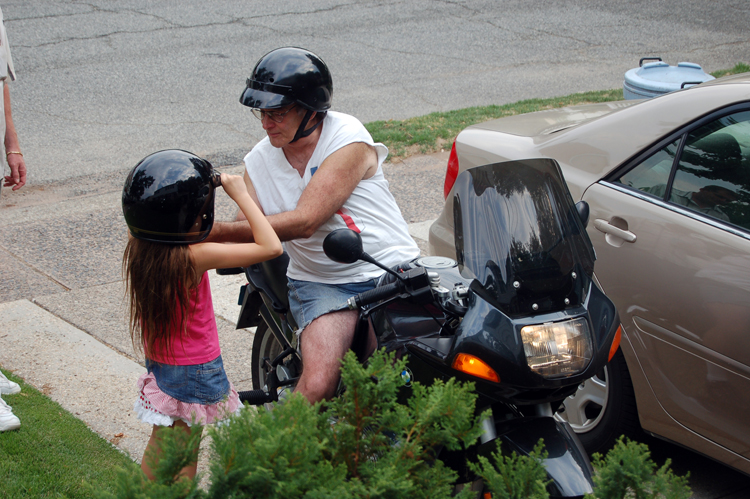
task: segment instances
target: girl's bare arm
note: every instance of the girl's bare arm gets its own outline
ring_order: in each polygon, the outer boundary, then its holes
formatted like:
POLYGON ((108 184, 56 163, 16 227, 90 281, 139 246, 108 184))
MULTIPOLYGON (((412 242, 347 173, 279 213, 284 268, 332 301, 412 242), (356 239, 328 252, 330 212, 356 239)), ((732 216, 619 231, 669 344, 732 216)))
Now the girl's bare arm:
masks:
POLYGON ((200 274, 207 270, 218 268, 243 267, 279 256, 283 251, 280 241, 273 229, 260 209, 251 197, 241 176, 230 175, 222 173, 222 185, 225 191, 238 205, 252 230, 254 243, 226 244, 210 242, 194 244, 190 246, 191 251, 197 270, 200 274))
MULTIPOLYGON (((237 212, 237 221, 227 222, 228 221, 215 222, 211 232, 205 242, 218 242, 225 243, 229 242, 236 243, 245 243, 254 241, 251 226, 247 223, 243 211, 237 212)), ((243 177, 248 192, 257 205, 260 206, 252 183, 246 171, 243 177)))

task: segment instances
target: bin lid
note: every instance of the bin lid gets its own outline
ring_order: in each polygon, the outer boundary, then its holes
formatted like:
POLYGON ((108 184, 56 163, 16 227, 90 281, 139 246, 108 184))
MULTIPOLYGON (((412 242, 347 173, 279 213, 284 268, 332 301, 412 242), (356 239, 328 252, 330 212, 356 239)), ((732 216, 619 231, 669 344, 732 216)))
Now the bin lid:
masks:
POLYGON ((704 72, 699 64, 687 62, 680 62, 675 66, 671 66, 666 63, 661 61, 644 63, 643 66, 629 70, 625 75, 625 82, 635 87, 657 92, 664 93, 670 92, 682 88, 682 84, 688 82, 696 84, 715 79, 714 77, 704 72))

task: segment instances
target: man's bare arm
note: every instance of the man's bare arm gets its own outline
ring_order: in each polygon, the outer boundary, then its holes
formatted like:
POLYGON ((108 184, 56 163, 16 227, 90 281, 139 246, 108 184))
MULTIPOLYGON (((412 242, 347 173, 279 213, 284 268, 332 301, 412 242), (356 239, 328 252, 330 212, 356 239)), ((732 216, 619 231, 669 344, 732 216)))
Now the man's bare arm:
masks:
MULTIPOLYGON (((315 231, 341 208, 361 180, 369 178, 377 171, 378 163, 377 154, 374 148, 366 143, 356 142, 343 147, 329 156, 321 165, 303 192, 295 210, 266 217, 281 241, 310 237, 315 231)), ((248 224, 242 220, 234 222, 216 222, 207 241, 216 242, 252 242, 252 232, 248 224)), ((246 172, 244 178, 251 197, 258 203, 257 194, 246 172)))
POLYGON ((361 180, 368 178, 375 174, 378 166, 377 153, 373 147, 365 143, 357 142, 348 145, 331 154, 321 165, 303 192, 295 210, 272 215, 268 219, 281 241, 309 237, 341 208, 361 180))

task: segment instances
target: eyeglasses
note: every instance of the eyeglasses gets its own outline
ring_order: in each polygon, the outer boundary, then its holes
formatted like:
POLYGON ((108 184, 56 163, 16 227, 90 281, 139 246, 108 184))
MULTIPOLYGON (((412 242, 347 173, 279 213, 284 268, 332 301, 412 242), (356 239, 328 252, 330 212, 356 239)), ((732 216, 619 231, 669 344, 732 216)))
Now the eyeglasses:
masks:
POLYGON ((264 117, 268 117, 272 121, 276 123, 280 123, 284 120, 286 115, 297 106, 293 106, 283 112, 269 111, 257 108, 252 108, 252 112, 255 117, 262 121, 264 117))

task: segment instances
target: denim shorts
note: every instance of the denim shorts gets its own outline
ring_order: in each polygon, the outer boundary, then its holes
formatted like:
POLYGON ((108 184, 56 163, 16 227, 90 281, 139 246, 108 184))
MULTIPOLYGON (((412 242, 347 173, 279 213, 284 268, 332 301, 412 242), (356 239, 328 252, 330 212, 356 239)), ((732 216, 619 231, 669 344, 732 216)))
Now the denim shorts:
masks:
POLYGON ((347 308, 347 300, 351 297, 374 288, 377 284, 378 278, 362 282, 338 284, 326 284, 308 281, 304 281, 288 278, 289 298, 290 310, 298 326, 297 335, 315 319, 328 313, 342 310, 347 308))
POLYGON ((163 364, 146 359, 146 367, 149 373, 153 373, 158 388, 168 396, 185 403, 195 403, 205 405, 214 405, 230 394, 230 385, 223 366, 222 356, 206 363, 194 365, 177 365, 163 364))

